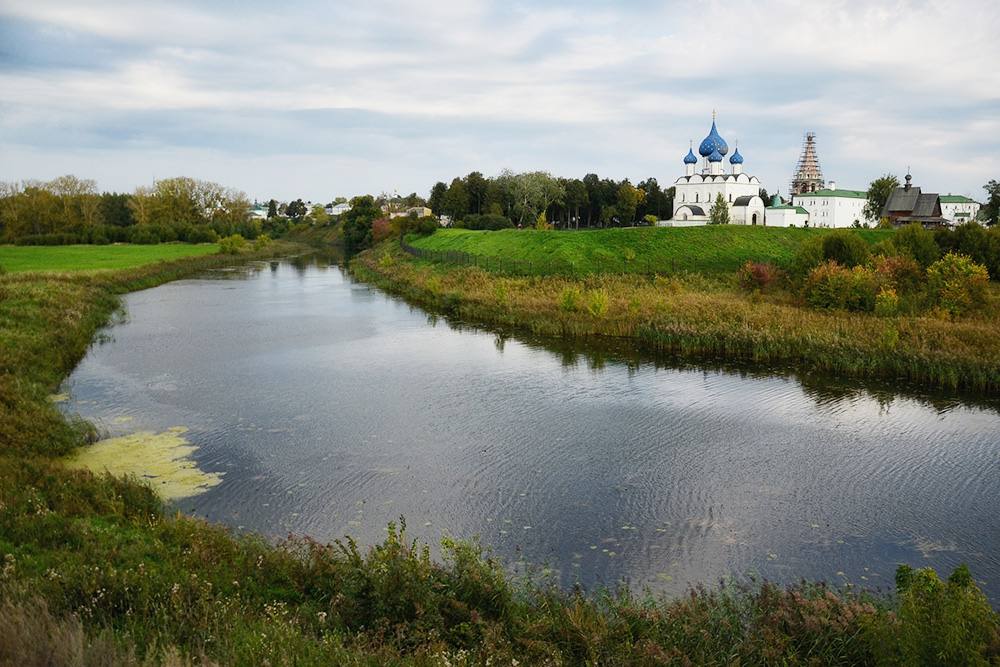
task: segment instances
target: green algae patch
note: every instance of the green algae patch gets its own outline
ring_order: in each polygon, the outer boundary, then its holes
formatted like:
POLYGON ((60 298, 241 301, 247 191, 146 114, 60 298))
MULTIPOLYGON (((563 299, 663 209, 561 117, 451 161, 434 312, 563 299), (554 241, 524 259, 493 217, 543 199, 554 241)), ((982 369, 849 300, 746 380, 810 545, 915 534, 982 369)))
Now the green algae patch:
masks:
POLYGON ((68 393, 56 393, 48 395, 48 400, 53 403, 63 403, 68 401, 70 396, 68 393))
POLYGON ((115 475, 135 475, 138 479, 148 482, 163 500, 174 500, 199 494, 222 482, 221 474, 203 472, 190 457, 197 448, 182 436, 188 429, 177 426, 164 432, 140 431, 129 435, 101 440, 94 444, 80 449, 71 456, 64 459, 65 465, 76 468, 86 468, 95 472, 107 471, 115 475))

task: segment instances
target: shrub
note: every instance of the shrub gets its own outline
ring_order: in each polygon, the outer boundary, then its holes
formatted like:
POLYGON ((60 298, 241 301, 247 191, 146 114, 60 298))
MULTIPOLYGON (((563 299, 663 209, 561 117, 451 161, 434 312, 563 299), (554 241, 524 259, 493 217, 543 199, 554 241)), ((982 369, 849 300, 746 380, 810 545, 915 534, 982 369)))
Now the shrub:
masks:
POLYGON ((596 318, 601 318, 607 313, 609 304, 609 298, 607 292, 602 289, 589 291, 588 311, 596 318))
POLYGON ((891 288, 887 288, 883 287, 876 297, 875 304, 875 314, 882 317, 891 317, 897 315, 899 311, 899 299, 895 290, 891 288))
POLYGON ((986 304, 988 300, 988 273, 985 267, 966 256, 950 252, 944 257, 933 264, 927 269, 928 289, 933 303, 952 317, 959 317, 986 304))
POLYGON ((794 256, 791 263, 790 272, 793 277, 797 279, 803 279, 815 268, 821 265, 824 259, 823 254, 822 237, 818 236, 813 236, 806 239, 801 245, 794 256))
POLYGON ((782 270, 769 264, 748 261, 739 271, 737 275, 738 283, 742 289, 748 292, 753 292, 757 290, 765 293, 774 280, 784 275, 782 270))
POLYGON ((894 256, 879 256, 875 258, 876 273, 880 282, 894 290, 898 294, 907 294, 917 292, 925 280, 924 271, 916 261, 907 255, 896 255, 894 256))
POLYGON ((914 571, 907 565, 900 565, 896 573, 896 587, 900 600, 896 624, 882 629, 887 646, 895 655, 889 657, 890 661, 908 665, 985 665, 1000 655, 1000 624, 996 615, 972 579, 967 566, 963 564, 954 570, 946 583, 942 582, 931 567, 914 571))
POLYGON ((925 269, 940 257, 941 251, 932 233, 926 230, 918 223, 913 223, 899 229, 890 242, 901 252, 913 259, 920 267, 925 269))
POLYGON ((271 242, 271 238, 268 233, 264 233, 257 237, 254 243, 254 250, 258 252, 264 250, 269 246, 271 242))
POLYGON ((849 270, 833 260, 829 260, 811 271, 806 279, 802 292, 804 298, 812 307, 833 310, 874 311, 877 289, 877 282, 874 272, 870 269, 859 266, 849 270))
POLYGON ((417 224, 417 232, 424 236, 428 236, 434 233, 439 227, 439 222, 434 216, 426 216, 418 219, 417 224))
POLYGON ((372 240, 373 244, 381 243, 392 236, 392 225, 388 217, 382 217, 372 221, 372 240))
POLYGON ((245 244, 245 240, 241 235, 236 234, 219 239, 219 254, 230 254, 234 255, 239 254, 243 249, 245 244))
POLYGON ((562 290, 560 297, 559 308, 564 311, 569 312, 575 312, 580 309, 581 294, 578 289, 572 287, 568 287, 562 290))
POLYGON ((834 260, 839 264, 849 268, 867 263, 870 258, 870 249, 867 243, 856 234, 847 230, 839 229, 825 235, 822 240, 823 260, 834 260))

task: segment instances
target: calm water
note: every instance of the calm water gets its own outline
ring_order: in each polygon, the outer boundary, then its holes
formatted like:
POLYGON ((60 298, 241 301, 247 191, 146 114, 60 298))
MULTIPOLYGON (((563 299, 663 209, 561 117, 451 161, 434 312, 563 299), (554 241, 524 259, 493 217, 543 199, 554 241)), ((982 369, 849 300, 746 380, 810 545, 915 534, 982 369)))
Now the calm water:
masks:
POLYGON ((627 349, 588 349, 558 341, 529 340, 450 324, 350 279, 338 267, 301 262, 265 264, 171 283, 126 297, 127 318, 106 332, 66 383, 71 409, 111 435, 186 426, 200 468, 225 474, 223 484, 178 504, 183 509, 242 530, 278 537, 304 533, 324 542, 349 535, 365 545, 384 539, 386 523, 405 515, 410 536, 437 545, 443 535, 479 538, 507 563, 547 563, 562 584, 626 581, 677 595, 691 582, 716 583, 720 577, 755 574, 786 583, 805 577, 884 588, 891 586, 896 563, 905 562, 946 572, 966 561, 990 598, 1000 595, 1000 434, 996 401, 916 393, 900 386, 833 383, 823 378, 675 364, 627 349))

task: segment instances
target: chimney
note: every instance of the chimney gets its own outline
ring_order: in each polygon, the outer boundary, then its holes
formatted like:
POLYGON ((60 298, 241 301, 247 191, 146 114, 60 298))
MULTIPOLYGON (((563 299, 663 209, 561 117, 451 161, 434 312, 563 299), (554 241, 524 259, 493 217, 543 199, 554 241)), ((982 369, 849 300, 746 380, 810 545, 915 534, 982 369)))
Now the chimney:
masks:
POLYGON ((831 191, 835 191, 836 189, 836 182, 831 180, 829 183, 829 188, 831 191))

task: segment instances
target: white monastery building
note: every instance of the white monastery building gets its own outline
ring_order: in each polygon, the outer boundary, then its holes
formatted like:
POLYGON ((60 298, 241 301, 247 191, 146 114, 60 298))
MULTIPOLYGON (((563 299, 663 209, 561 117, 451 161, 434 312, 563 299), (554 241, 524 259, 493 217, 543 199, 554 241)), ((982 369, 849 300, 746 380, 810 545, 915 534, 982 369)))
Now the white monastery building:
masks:
POLYGON ((699 152, 702 158, 702 169, 697 173, 698 158, 694 155, 692 146, 683 161, 685 165, 685 174, 676 180, 673 210, 670 220, 657 223, 666 226, 690 226, 707 224, 711 207, 720 192, 729 209, 731 224, 764 225, 764 203, 760 196, 760 183, 757 177, 743 173, 743 158, 737 147, 729 159, 730 173, 725 173, 723 159, 728 152, 728 145, 718 133, 713 113, 712 132, 700 143, 699 152))
POLYGON ((792 204, 805 210, 808 214, 809 226, 824 228, 841 228, 854 226, 856 221, 859 225, 865 222, 863 210, 867 200, 867 191, 837 189, 835 182, 830 181, 829 187, 810 192, 793 195, 792 204))

